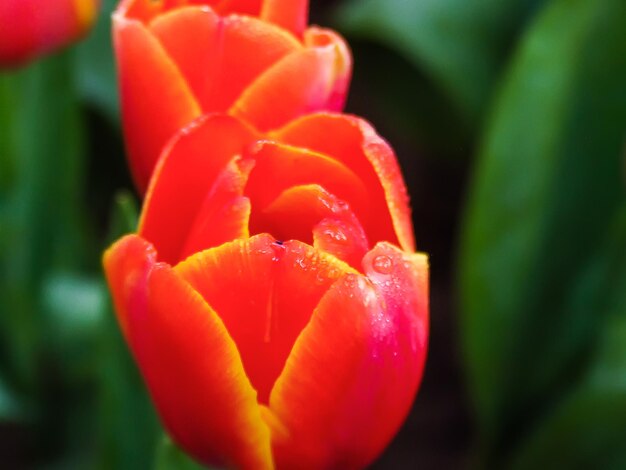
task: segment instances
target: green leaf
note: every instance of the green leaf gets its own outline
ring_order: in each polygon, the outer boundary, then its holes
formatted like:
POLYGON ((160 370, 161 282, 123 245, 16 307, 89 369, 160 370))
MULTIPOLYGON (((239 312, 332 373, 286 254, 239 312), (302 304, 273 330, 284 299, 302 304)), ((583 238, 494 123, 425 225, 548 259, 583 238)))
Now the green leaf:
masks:
POLYGON ((12 390, 8 384, 0 376, 0 423, 19 420, 25 417, 26 413, 24 407, 14 390, 12 390))
POLYGON ((67 334, 72 334, 66 329, 76 329, 91 332, 99 322, 105 301, 103 297, 100 284, 96 279, 88 278, 71 273, 58 272, 49 276, 43 286, 43 304, 52 317, 51 322, 60 329, 59 334, 61 338, 65 338, 67 334))
POLYGON ((127 190, 119 190, 115 196, 115 205, 111 220, 109 232, 108 243, 112 243, 118 238, 126 234, 135 232, 137 228, 139 216, 139 211, 137 201, 131 192, 127 190))
POLYGON ((189 457, 177 448, 176 446, 167 435, 163 435, 157 451, 154 468, 154 470, 200 470, 205 468, 196 463, 189 457))
POLYGON ((425 69, 450 95, 468 120, 472 122, 481 116, 490 96, 510 44, 517 30, 541 0, 478 0, 474 1, 452 0, 350 0, 338 13, 339 27, 350 34, 376 40, 401 52, 419 68, 425 69))
MULTIPOLYGON (((0 210, 5 211, 8 194, 13 184, 15 177, 16 129, 15 110, 18 104, 19 97, 16 93, 17 83, 17 76, 5 75, 0 75, 0 210)), ((3 216, 2 220, 6 220, 3 216)))
POLYGON ((623 443, 626 438, 626 249, 626 205, 618 222, 617 234, 606 255, 616 258, 610 276, 617 286, 607 304, 608 316, 600 335, 590 370, 581 385, 564 400, 537 428, 522 445, 514 458, 512 468, 516 470, 539 468, 550 468, 587 469, 592 468, 621 469, 626 467, 626 448, 623 443))
POLYGON ((145 456, 152 456, 161 430, 151 401, 135 364, 117 324, 112 306, 109 304, 103 324, 99 341, 98 368, 100 376, 99 390, 100 396, 99 411, 100 415, 98 468, 106 469, 113 468, 123 470, 150 469, 150 459, 145 456))
POLYGON ((40 333, 43 326, 39 294, 41 285, 50 269, 74 270, 82 266, 86 256, 86 244, 82 200, 82 184, 84 172, 84 158, 80 109, 75 95, 72 77, 73 57, 68 52, 39 61, 23 70, 2 76, 2 107, 10 106, 10 134, 0 147, 8 152, 2 158, 2 169, 9 168, 10 175, 2 194, 2 237, 0 241, 1 259, 0 289, 7 305, 12 305, 1 319, 1 331, 8 337, 1 342, 8 354, 6 361, 22 380, 32 381, 37 351, 42 343, 40 333))
MULTIPOLYGON (((111 303, 107 301, 99 342, 98 367, 100 375, 100 431, 99 468, 113 468, 122 470, 151 469, 151 460, 145 457, 153 455, 155 447, 162 432, 151 401, 132 357, 121 333, 111 303)), ((109 240, 114 240, 125 234, 135 231, 137 220, 137 207, 133 196, 126 192, 120 192, 117 196, 111 219, 109 240)), ((104 282, 102 288, 106 290, 104 282)))
POLYGON ((573 385, 585 370, 587 355, 606 317, 606 304, 613 291, 620 288, 608 275, 612 261, 604 256, 611 225, 625 200, 622 156, 626 123, 626 27, 626 3, 621 0, 555 0, 544 9, 519 48, 496 102, 484 138, 470 196, 461 247, 460 272, 463 339, 471 392, 476 406, 485 451, 512 446, 551 406, 562 389, 573 385))
POLYGON ((623 444, 626 434, 626 391, 622 389, 585 387, 574 394, 548 418, 541 429, 534 434, 524 450, 512 464, 511 469, 522 470, 542 468, 560 468, 585 470, 590 468, 613 469, 618 470, 626 467, 626 449, 623 444))

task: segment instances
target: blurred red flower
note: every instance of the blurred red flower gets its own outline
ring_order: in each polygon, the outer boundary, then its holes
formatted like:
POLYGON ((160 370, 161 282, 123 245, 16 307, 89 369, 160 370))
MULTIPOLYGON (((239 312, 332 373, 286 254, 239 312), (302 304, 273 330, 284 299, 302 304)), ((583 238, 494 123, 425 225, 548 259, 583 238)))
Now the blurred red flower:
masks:
POLYGON ((200 462, 235 468, 361 468, 371 463, 393 437, 409 410, 422 376, 428 338, 428 268, 426 255, 415 253, 407 194, 393 151, 366 122, 355 117, 330 113, 308 114, 264 135, 235 116, 209 114, 178 133, 166 146, 150 184, 137 234, 123 237, 106 252, 104 262, 120 325, 138 363, 163 422, 175 441, 200 462))
POLYGON ((37 56, 73 42, 85 34, 92 26, 96 18, 100 0, 1 0, 0 5, 0 66, 7 67, 19 65, 37 56))
POLYGON ((113 16, 114 42, 118 65, 123 121, 130 164, 136 185, 143 194, 164 145, 180 128, 206 112, 226 112, 241 119, 260 131, 272 130, 301 115, 320 110, 338 111, 343 107, 351 71, 351 57, 345 42, 334 32, 316 27, 307 28, 308 0, 160 0, 123 0, 113 16))

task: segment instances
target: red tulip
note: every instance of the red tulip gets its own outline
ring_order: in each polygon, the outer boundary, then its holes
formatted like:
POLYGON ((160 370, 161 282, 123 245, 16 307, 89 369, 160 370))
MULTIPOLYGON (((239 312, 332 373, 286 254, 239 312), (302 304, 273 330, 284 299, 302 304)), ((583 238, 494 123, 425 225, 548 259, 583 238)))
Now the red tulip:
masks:
POLYGON ((210 112, 225 112, 237 117, 262 132, 278 128, 299 115, 320 110, 340 110, 344 105, 351 69, 351 57, 345 42, 334 32, 316 27, 307 28, 308 0, 123 0, 113 17, 114 43, 118 64, 124 129, 131 168, 137 186, 143 194, 163 146, 179 129, 201 115, 210 112))
POLYGON ((103 261, 120 323, 163 422, 175 441, 201 463, 248 469, 284 469, 361 468, 371 463, 389 442, 405 418, 421 380, 427 345, 428 315, 428 268, 426 255, 415 254, 406 190, 392 150, 366 122, 351 116, 323 113, 305 116, 265 135, 240 120, 228 115, 207 115, 176 135, 166 147, 153 176, 144 205, 138 234, 125 236, 108 250, 103 261))
POLYGON ((0 66, 13 66, 21 64, 34 57, 73 42, 85 34, 90 28, 95 20, 100 0, 0 0, 0 66))

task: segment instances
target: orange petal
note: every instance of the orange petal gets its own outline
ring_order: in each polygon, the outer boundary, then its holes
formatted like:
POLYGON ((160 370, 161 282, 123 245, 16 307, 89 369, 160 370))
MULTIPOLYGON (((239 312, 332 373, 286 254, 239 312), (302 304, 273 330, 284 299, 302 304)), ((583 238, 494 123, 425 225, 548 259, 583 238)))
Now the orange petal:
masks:
POLYGON ((150 317, 143 327, 147 329, 146 346, 139 359, 147 382, 165 424, 179 444, 203 463, 235 468, 266 469, 273 468, 269 444, 269 433, 261 418, 254 391, 245 373, 237 347, 229 335, 222 321, 211 307, 167 265, 155 269, 149 280, 149 299, 150 317))
POLYGON ((221 56, 221 18, 211 9, 204 7, 194 6, 176 9, 157 16, 150 24, 150 30, 160 42, 167 53, 180 70, 181 74, 191 90, 203 112, 214 111, 207 106, 207 97, 211 93, 219 67, 221 56))
POLYGON ((369 246, 365 232, 357 218, 351 214, 340 217, 330 216, 322 220, 313 228, 313 244, 316 248, 331 254, 344 261, 356 269, 360 269, 362 259, 369 246))
POLYGON ((242 14, 254 16, 258 16, 260 12, 262 0, 122 0, 115 12, 128 18, 137 19, 142 21, 148 23, 159 15, 167 12, 173 10, 187 6, 198 6, 209 7, 222 16, 230 14, 242 14))
POLYGON ((220 175, 201 207, 189 232, 184 248, 180 257, 182 259, 200 251, 223 244, 234 239, 249 237, 249 222, 251 207, 249 199, 242 196, 247 179, 249 171, 242 162, 236 162, 232 160, 220 175))
POLYGON ((73 32, 78 36, 89 30, 94 23, 97 17, 100 5, 100 0, 72 0, 76 21, 74 25, 73 32))
POLYGON ((225 111, 229 108, 249 85, 274 64, 289 54, 302 49, 302 45, 291 35, 278 27, 255 18, 234 15, 223 19, 222 54, 218 69, 219 73, 211 97, 212 105, 216 110, 225 111))
POLYGON ((260 13, 262 0, 188 0, 188 3, 192 4, 205 5, 207 4, 213 8, 218 13, 223 16, 230 14, 239 14, 253 16, 258 16, 260 13))
POLYGON ((245 373, 236 347, 219 318, 200 296, 167 265, 155 262, 155 253, 152 246, 138 236, 132 235, 121 239, 106 252, 104 262, 105 268, 118 313, 125 320, 121 323, 157 409, 166 427, 180 446, 203 463, 250 469, 273 468, 267 426, 263 423, 255 394, 245 373))
POLYGON ((124 17, 128 19, 134 19, 146 22, 163 11, 164 7, 164 1, 142 0, 121 0, 112 17, 124 17))
POLYGON ((368 277, 348 274, 334 284, 321 300, 310 321, 296 342, 283 372, 277 380, 270 397, 271 420, 264 416, 272 430, 272 444, 277 467, 288 468, 364 468, 383 450, 400 426, 410 408, 421 377, 426 351, 427 323, 427 268, 425 256, 406 254, 388 244, 380 244, 366 256, 365 266, 368 277), (390 263, 380 267, 380 256, 385 256, 390 263))
POLYGON ((326 113, 319 113, 306 116, 292 122, 271 135, 278 141, 305 148, 330 156, 351 169, 361 180, 369 192, 368 217, 358 214, 371 242, 384 241, 398 242, 401 247, 407 251, 414 251, 414 240, 408 196, 402 175, 393 151, 387 142, 382 139, 368 123, 361 119, 351 116, 326 113))
POLYGON ((135 19, 147 24, 159 15, 166 13, 171 10, 189 5, 198 4, 205 5, 216 2, 213 0, 121 0, 114 14, 115 15, 122 16, 128 19, 135 19))
POLYGON ((180 260, 182 249, 195 219, 207 196, 213 187, 219 174, 233 157, 241 153, 244 147, 255 138, 253 133, 236 119, 222 115, 211 115, 200 118, 193 125, 182 130, 168 145, 154 174, 144 205, 139 226, 139 233, 157 247, 159 259, 173 264, 180 260))
POLYGON ((264 0, 260 16, 263 20, 273 23, 292 32, 297 36, 301 36, 308 22, 309 0, 264 0))
POLYGON ((237 15, 221 18, 212 10, 205 7, 196 6, 176 9, 156 17, 152 22, 150 28, 176 63, 193 91, 204 112, 225 112, 247 86, 261 73, 287 54, 302 47, 295 38, 280 28, 251 17, 237 15))
POLYGON ((338 276, 347 271, 354 272, 347 265, 300 242, 294 241, 278 244, 268 235, 259 235, 248 239, 235 241, 193 256, 176 267, 176 271, 192 285, 219 314, 239 349, 247 374, 258 393, 260 403, 266 403, 274 381, 283 368, 286 359, 296 338, 309 319, 314 307, 325 292, 338 276))
POLYGON ((349 203, 357 214, 366 212, 367 189, 350 168, 336 160, 304 148, 299 148, 271 142, 261 142, 248 154, 253 157, 256 163, 250 174, 245 192, 251 199, 256 210, 262 210, 269 204, 281 193, 290 187, 298 185, 317 184, 323 187, 328 192, 349 203))
POLYGON ((141 238, 135 235, 129 235, 120 239, 106 251, 103 257, 103 264, 113 300, 119 324, 128 342, 129 338, 129 316, 145 311, 147 278, 150 271, 156 262, 156 252, 152 246, 141 238))
POLYGON ((258 77, 244 92, 231 108, 229 112, 247 121, 261 131, 265 131, 277 128, 301 115, 324 109, 333 109, 337 104, 337 89, 346 86, 346 64, 350 63, 349 54, 343 40, 335 35, 333 40, 329 40, 322 45, 311 47, 289 54, 258 77))
POLYGON ((320 47, 331 46, 336 49, 336 55, 334 71, 335 75, 333 86, 326 103, 324 110, 341 112, 344 108, 347 97, 352 71, 352 56, 349 47, 343 38, 334 31, 316 26, 313 26, 305 31, 304 38, 305 47, 320 47))
POLYGON ((356 268, 360 269, 362 259, 368 248, 367 238, 358 220, 348 205, 329 193, 318 185, 293 186, 285 191, 271 204, 261 212, 255 212, 251 222, 251 230, 255 233, 266 231, 281 240, 295 239, 309 243, 314 242, 315 247, 332 254, 356 268))
POLYGON ((184 79, 176 66, 153 35, 139 21, 127 20, 118 14, 113 16, 114 43, 117 59, 124 130, 131 168, 137 186, 140 192, 144 192, 161 151, 166 142, 182 127, 190 122, 200 114, 200 109, 184 79))

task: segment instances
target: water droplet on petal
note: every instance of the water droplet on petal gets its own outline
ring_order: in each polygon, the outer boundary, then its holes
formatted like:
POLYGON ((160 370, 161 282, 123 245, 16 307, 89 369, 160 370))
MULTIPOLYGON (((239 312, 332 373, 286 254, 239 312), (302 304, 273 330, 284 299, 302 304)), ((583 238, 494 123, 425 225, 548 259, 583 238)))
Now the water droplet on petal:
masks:
POLYGON ((330 279, 335 279, 337 278, 339 273, 338 269, 332 267, 328 269, 327 273, 327 277, 330 279))
POLYGON ((353 289, 356 286, 357 282, 357 278, 355 274, 350 273, 345 276, 343 281, 345 286, 349 289, 353 289))
POLYGON ((390 274, 393 268, 393 264, 392 260, 389 256, 385 255, 379 255, 374 258, 373 262, 373 266, 374 270, 380 274, 390 274))

